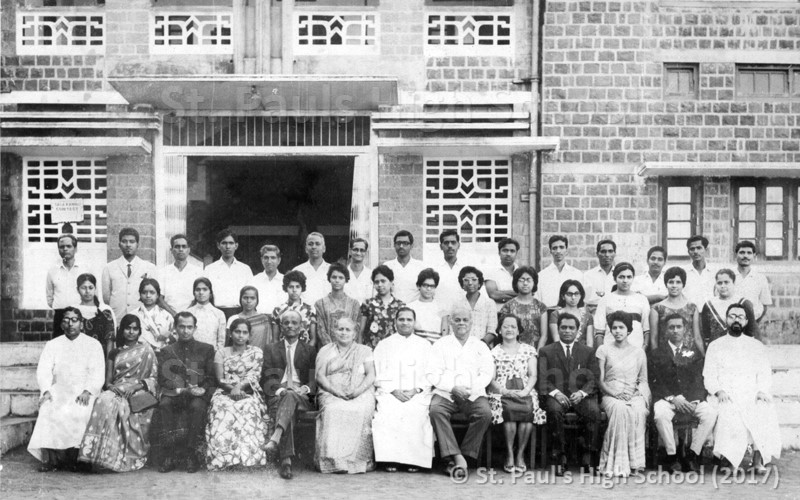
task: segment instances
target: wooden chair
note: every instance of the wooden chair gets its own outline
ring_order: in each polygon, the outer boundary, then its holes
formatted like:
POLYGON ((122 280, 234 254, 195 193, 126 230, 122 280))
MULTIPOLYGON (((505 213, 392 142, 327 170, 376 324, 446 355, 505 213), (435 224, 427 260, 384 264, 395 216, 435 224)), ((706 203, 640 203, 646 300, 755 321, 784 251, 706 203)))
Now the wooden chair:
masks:
MULTIPOLYGON (((699 419, 693 415, 681 413, 676 413, 672 420, 674 431, 677 436, 676 445, 677 452, 680 459, 684 459, 686 445, 691 442, 692 434, 692 430, 699 425, 699 419)), ((652 412, 648 420, 647 458, 647 462, 650 467, 655 468, 658 466, 659 435, 655 423, 652 412)))
MULTIPOLYGON (((550 467, 550 454, 548 446, 548 441, 549 437, 545 424, 542 428, 541 455, 543 468, 550 467)), ((574 432, 580 430, 580 417, 573 411, 568 411, 565 416, 564 428, 565 432, 574 432)), ((603 433, 608 420, 606 413, 601 411, 600 419, 597 433, 603 433)), ((566 442, 570 447, 569 453, 574 456, 577 452, 577 440, 573 439, 566 442)))

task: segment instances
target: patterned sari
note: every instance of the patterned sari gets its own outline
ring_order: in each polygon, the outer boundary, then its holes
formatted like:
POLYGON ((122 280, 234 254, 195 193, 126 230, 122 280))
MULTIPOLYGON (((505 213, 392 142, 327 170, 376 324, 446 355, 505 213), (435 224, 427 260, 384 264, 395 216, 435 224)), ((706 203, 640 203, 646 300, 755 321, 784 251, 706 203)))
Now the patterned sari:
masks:
POLYGON ((263 393, 259 383, 263 361, 263 352, 259 347, 249 346, 242 354, 235 354, 229 346, 216 352, 215 363, 223 364, 223 378, 220 382, 228 384, 237 384, 244 380, 253 391, 241 400, 235 401, 220 388, 216 391, 211 400, 205 434, 207 443, 206 460, 208 470, 217 470, 236 465, 253 466, 266 465, 266 456, 265 451, 267 427, 267 410, 263 393))
MULTIPOLYGON (((323 473, 341 472, 354 473, 363 473, 374 469, 372 429, 372 420, 375 407, 374 389, 371 387, 353 400, 344 400, 329 393, 320 388, 318 399, 320 410, 317 419, 315 466, 323 473)), ((353 343, 345 352, 340 353, 336 344, 332 343, 323 347, 317 355, 316 368, 326 375, 331 385, 338 391, 347 392, 361 384, 366 376, 364 362, 372 362, 372 349, 366 346, 353 343)))
MULTIPOLYGON (((118 472, 138 470, 145 465, 150 446, 149 434, 154 408, 137 413, 132 413, 127 399, 107 389, 96 399, 88 425, 81 443, 79 459, 118 472)), ((155 353, 147 343, 139 343, 133 346, 115 349, 112 353, 114 375, 111 385, 118 386, 132 386, 142 381, 150 393, 157 395, 157 362, 155 353)))

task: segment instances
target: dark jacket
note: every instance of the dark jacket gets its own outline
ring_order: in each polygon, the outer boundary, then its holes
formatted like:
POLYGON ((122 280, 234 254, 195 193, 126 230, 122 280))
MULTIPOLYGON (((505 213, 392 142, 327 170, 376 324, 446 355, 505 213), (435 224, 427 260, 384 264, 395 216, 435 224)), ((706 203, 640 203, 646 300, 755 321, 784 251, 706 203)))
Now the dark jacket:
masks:
POLYGON ((659 347, 649 355, 648 364, 648 380, 654 402, 669 396, 683 395, 688 401, 705 400, 706 396, 702 374, 704 366, 704 357, 695 350, 690 358, 683 357, 677 362, 673 358, 671 346, 667 343, 659 347))
POLYGON ((597 393, 598 366, 594 349, 576 342, 572 343, 571 362, 568 366, 565 353, 560 342, 555 342, 540 349, 538 359, 538 378, 537 383, 539 395, 544 396, 557 389, 567 396, 580 390, 590 395, 597 393))
POLYGON ((216 387, 216 380, 214 368, 214 346, 193 339, 187 342, 177 342, 162 348, 158 354, 158 382, 163 391, 168 394, 178 388, 185 388, 191 385, 205 388, 206 392, 203 398, 209 402, 216 387))
MULTIPOLYGON (((264 351, 264 360, 261 381, 266 396, 273 396, 276 390, 281 387, 281 381, 286 371, 286 343, 282 340, 277 342, 267 345, 264 351)), ((315 375, 316 349, 302 341, 298 341, 294 351, 294 366, 301 384, 308 386, 311 390, 311 394, 315 393, 316 386, 315 375)))

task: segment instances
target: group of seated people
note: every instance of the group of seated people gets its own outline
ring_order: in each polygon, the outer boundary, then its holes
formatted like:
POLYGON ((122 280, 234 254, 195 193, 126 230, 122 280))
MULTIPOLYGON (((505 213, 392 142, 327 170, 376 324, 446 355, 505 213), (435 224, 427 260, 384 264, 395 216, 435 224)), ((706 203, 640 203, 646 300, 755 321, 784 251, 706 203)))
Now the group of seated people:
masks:
MULTIPOLYGON (((520 249, 516 240, 500 241, 500 260, 509 280, 494 271, 488 281, 476 266, 461 266, 454 277, 463 292, 458 295, 435 268, 420 268, 416 278, 417 295, 407 303, 395 296, 395 260, 369 271, 373 290, 356 299, 346 292, 351 268, 337 263, 325 265, 329 292, 311 304, 304 300, 309 278, 298 268, 281 277, 286 299, 267 314, 259 311, 260 287, 248 284, 239 289, 240 308, 224 311, 214 306, 214 282, 204 275, 194 279, 192 304, 173 315, 164 307, 160 281, 144 275, 139 281, 139 305, 123 315, 115 331, 116 316, 97 299, 95 277, 84 273, 76 281, 82 304, 60 310, 59 327, 64 333, 47 343, 36 374, 42 396, 40 411, 28 450, 42 461, 41 471, 84 463, 115 471, 131 471, 145 466, 152 441, 164 450, 158 470, 169 473, 184 457, 187 472, 265 465, 277 459, 280 477, 292 479, 297 419, 303 412, 316 411, 314 466, 321 472, 366 473, 382 463, 387 471, 431 469, 435 441, 448 474, 465 474, 491 424, 502 424, 505 441, 504 471, 526 472, 526 446, 536 425, 545 425, 557 476, 567 468, 565 418, 570 411, 578 415, 580 467, 611 476, 624 476, 644 470, 645 432, 651 411, 672 471, 695 470, 702 446, 712 444, 714 454, 738 468, 753 445, 752 467, 761 474, 781 450, 777 419, 770 398, 771 369, 757 332, 752 303, 733 295, 734 272, 725 268, 716 273, 715 295, 705 303, 716 326, 704 328, 697 307, 682 294, 688 272, 675 266, 660 274, 667 292, 661 300, 632 289, 635 267, 623 261, 609 269, 616 286, 604 294, 602 285, 586 286, 600 299, 592 305, 581 279, 564 279, 561 284, 547 283, 547 290, 558 289, 558 303, 549 307, 539 289, 540 273, 530 266, 517 266, 503 250, 520 249), (684 464, 680 463, 672 422, 676 414, 691 415, 698 420, 684 464), (454 435, 452 416, 463 414, 466 432, 460 444, 454 435)), ((440 237, 445 262, 455 263, 459 235, 440 237)), ((414 242, 409 233, 400 232, 396 242, 397 263, 414 242)), ((316 249, 306 247, 311 262, 316 249)))

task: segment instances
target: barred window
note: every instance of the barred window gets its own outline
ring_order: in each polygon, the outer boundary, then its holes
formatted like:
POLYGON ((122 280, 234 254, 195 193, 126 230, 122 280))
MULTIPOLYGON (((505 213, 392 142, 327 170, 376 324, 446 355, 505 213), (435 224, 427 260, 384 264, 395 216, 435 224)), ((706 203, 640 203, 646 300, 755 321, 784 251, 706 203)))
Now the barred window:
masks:
POLYGON ((660 186, 662 205, 662 244, 666 249, 671 260, 687 259, 686 240, 694 234, 700 233, 701 221, 702 179, 668 177, 663 179, 660 186))
POLYGON ((793 179, 738 179, 733 182, 735 241, 748 240, 755 243, 759 254, 769 260, 779 260, 788 259, 792 255, 797 256, 799 250, 791 248, 795 239, 790 237, 791 226, 790 222, 793 218, 791 212, 797 204, 798 181, 793 179))
POLYGON ((105 159, 50 159, 26 158, 24 166, 25 204, 26 221, 25 230, 27 241, 39 243, 56 242, 62 226, 51 221, 52 200, 69 199, 83 199, 84 220, 75 225, 74 232, 80 242, 105 243, 107 235, 107 181, 105 159))
POLYGON ((444 229, 457 229, 463 243, 493 243, 510 236, 511 220, 511 167, 509 159, 505 158, 495 159, 426 159, 424 173, 425 195, 425 238, 427 243, 438 243, 438 236, 444 229))

